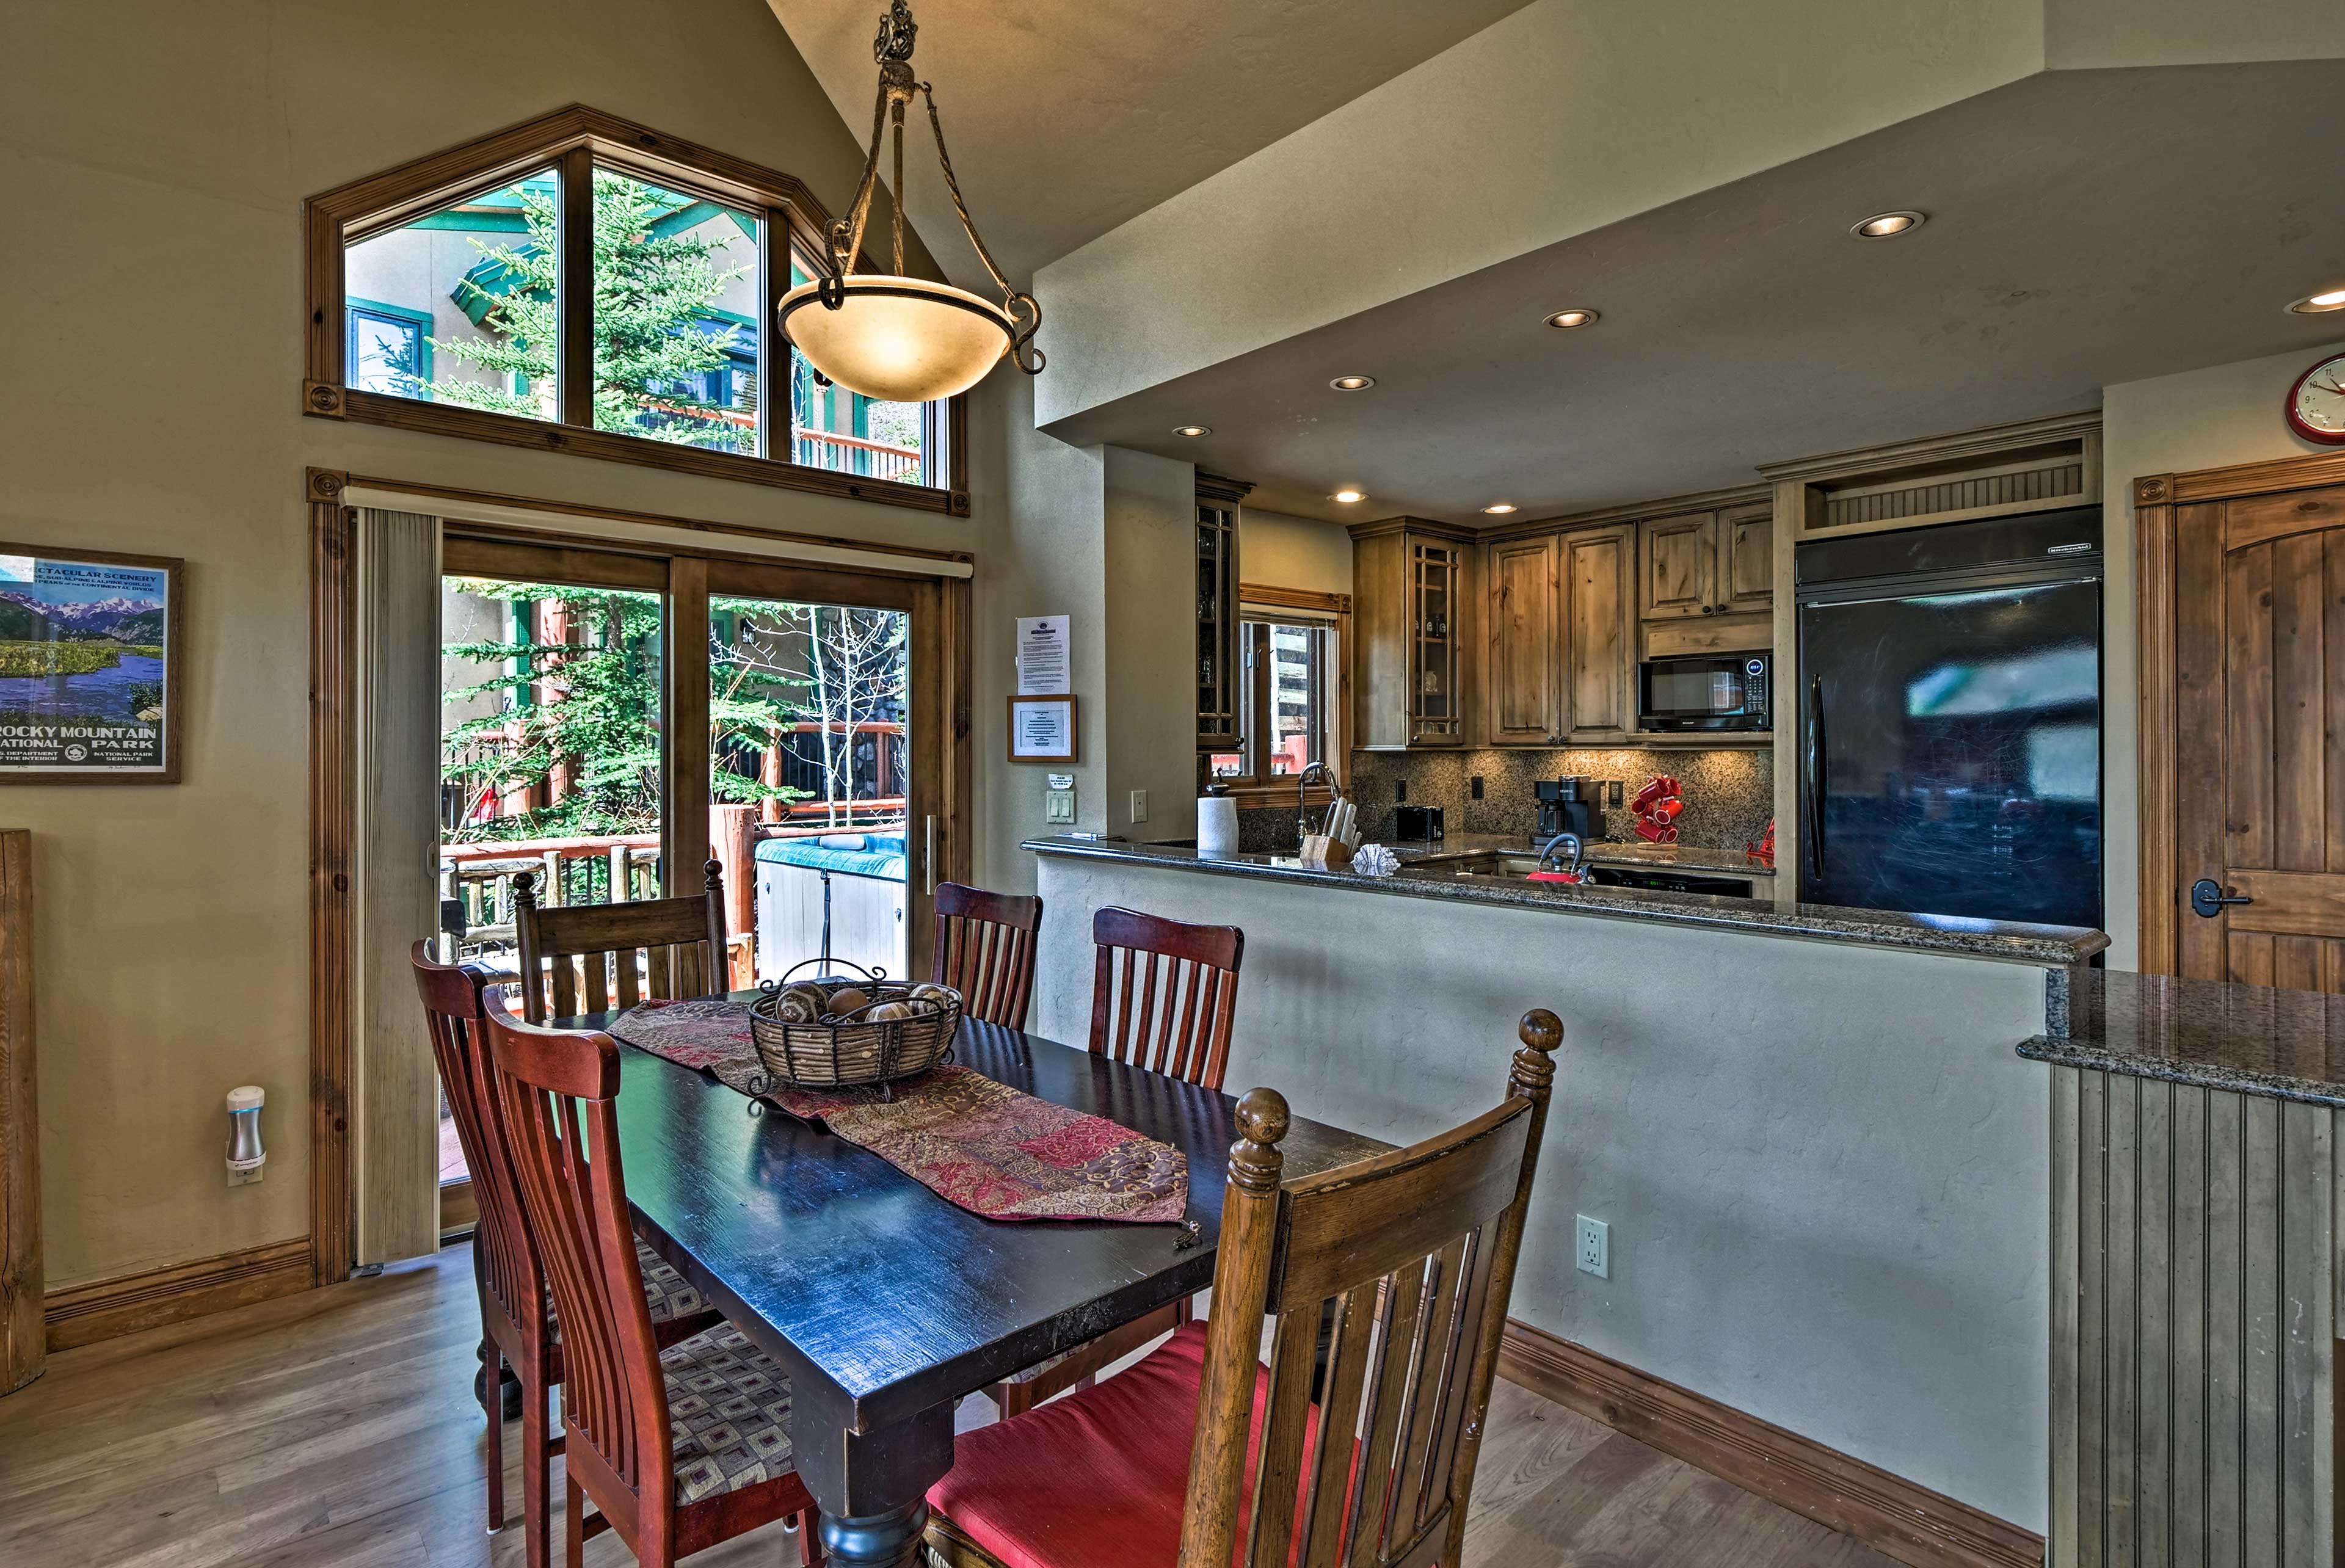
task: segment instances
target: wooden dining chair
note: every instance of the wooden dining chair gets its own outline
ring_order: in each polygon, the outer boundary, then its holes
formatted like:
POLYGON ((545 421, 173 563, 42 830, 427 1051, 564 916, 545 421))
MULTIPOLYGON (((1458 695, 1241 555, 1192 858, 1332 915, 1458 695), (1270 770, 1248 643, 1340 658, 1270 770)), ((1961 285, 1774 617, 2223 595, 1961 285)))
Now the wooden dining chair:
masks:
POLYGON ((516 874, 513 886, 524 1017, 532 1023, 633 1006, 645 999, 692 999, 730 990, 723 878, 720 861, 706 862, 706 895, 623 903, 541 908, 537 902, 533 873, 516 874))
POLYGON ((1430 1140, 1282 1186, 1279 1142, 1290 1125, 1287 1104, 1273 1090, 1255 1088, 1240 1102, 1224 1195, 1211 1320, 1189 1323, 1137 1365, 1094 1388, 958 1438, 953 1469, 930 1490, 927 1544, 948 1568, 1288 1568, 1289 1563, 1369 1568, 1457 1568, 1477 1461, 1563 1029, 1543 1008, 1526 1015, 1503 1101, 1494 1109, 1430 1140), (1265 1315, 1275 1321, 1268 1368, 1258 1361, 1265 1315), (1322 1321, 1332 1325, 1322 1367, 1322 1321))
POLYGON ((1238 927, 1185 924, 1112 905, 1097 911, 1092 924, 1096 955, 1090 1042, 1091 1051, 1219 1090, 1225 1073, 1244 936, 1238 927))
MULTIPOLYGON (((563 1444, 548 1433, 547 1391, 563 1380, 563 1359, 556 1321, 550 1310, 543 1266, 521 1207, 512 1154, 492 1085, 492 1068, 483 1026, 483 988, 498 982, 483 969, 442 965, 432 958, 430 941, 417 941, 411 955, 437 1067, 477 1202, 474 1249, 485 1354, 489 1433, 487 1475, 489 1530, 494 1533, 506 1523, 500 1365, 511 1368, 520 1387, 526 1553, 530 1568, 544 1568, 549 1559, 549 1461, 563 1444)), ((723 1321, 682 1275, 638 1242, 636 1249, 649 1320, 662 1346, 689 1338, 723 1321)))
POLYGON ((509 1140, 522 1210, 541 1255, 563 1335, 563 1437, 566 1486, 565 1563, 578 1568, 584 1542, 606 1529, 617 1532, 638 1563, 657 1568, 770 1522, 796 1520, 802 1562, 816 1561, 815 1504, 793 1464, 787 1374, 728 1322, 664 1347, 649 1319, 623 1169, 617 1119, 619 1047, 606 1033, 545 1029, 514 1018, 497 996, 484 1007, 495 1097, 509 1140))
MULTIPOLYGON (((1097 912, 1092 925, 1096 954, 1090 1050, 1219 1090, 1225 1073, 1244 933, 1237 927, 1185 924, 1112 905, 1097 912)), ((1030 1367, 985 1390, 1006 1420, 1068 1389, 1089 1387, 1104 1368, 1189 1320, 1193 1310, 1185 1300, 1030 1367)))
POLYGON ((1031 995, 1042 903, 1039 897, 1002 895, 948 881, 938 885, 933 895, 936 921, 932 979, 961 993, 965 1017, 1020 1030, 1025 1027, 1031 995))

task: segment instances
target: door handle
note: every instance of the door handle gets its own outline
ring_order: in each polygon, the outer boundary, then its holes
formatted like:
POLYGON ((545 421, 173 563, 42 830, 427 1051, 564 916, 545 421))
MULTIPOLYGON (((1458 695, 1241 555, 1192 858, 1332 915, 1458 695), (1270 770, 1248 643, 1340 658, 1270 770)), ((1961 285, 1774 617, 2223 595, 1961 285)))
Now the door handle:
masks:
POLYGON ((2189 890, 2189 903, 2193 912, 2204 918, 2214 919, 2225 906, 2252 905, 2255 899, 2246 895, 2226 895, 2220 885, 2211 878, 2200 878, 2189 890))
POLYGON ((1804 837, 1812 878, 1820 884, 1822 880, 1824 845, 1823 820, 1826 792, 1824 786, 1825 754, 1822 677, 1812 678, 1809 691, 1809 718, 1806 753, 1805 790, 1809 821, 1804 837))
POLYGON ((932 897, 936 884, 935 867, 936 849, 936 816, 931 814, 925 816, 925 843, 923 859, 924 893, 932 897))

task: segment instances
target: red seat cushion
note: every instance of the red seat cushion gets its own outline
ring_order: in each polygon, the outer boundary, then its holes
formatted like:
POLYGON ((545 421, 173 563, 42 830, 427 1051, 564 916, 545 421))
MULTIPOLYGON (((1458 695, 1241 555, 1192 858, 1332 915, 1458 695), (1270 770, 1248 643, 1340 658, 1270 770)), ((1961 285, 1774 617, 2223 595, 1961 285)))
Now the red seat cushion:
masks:
MULTIPOLYGON (((1206 1348, 1206 1323, 1192 1320, 1141 1361, 1096 1385, 957 1438, 954 1468, 929 1491, 929 1506, 1009 1568, 1168 1568, 1176 1562, 1206 1348)), ((1238 1532, 1242 1550, 1269 1383, 1266 1369, 1256 1381, 1238 1532)))

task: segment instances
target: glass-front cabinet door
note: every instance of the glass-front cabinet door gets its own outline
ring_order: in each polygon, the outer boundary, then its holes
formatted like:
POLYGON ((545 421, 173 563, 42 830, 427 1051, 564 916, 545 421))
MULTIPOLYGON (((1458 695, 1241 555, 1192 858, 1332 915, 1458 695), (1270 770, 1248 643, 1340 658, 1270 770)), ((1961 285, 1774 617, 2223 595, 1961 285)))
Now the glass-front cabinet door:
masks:
POLYGON ((1459 602, 1462 552, 1451 545, 1412 539, 1410 542, 1410 592, 1413 623, 1411 732, 1412 742, 1454 742, 1461 738, 1457 615, 1459 602))
POLYGON ((1201 472, 1196 475, 1195 611, 1195 682, 1197 693, 1197 744, 1200 753, 1229 753, 1240 744, 1244 655, 1238 632, 1238 504, 1253 486, 1247 482, 1201 472))

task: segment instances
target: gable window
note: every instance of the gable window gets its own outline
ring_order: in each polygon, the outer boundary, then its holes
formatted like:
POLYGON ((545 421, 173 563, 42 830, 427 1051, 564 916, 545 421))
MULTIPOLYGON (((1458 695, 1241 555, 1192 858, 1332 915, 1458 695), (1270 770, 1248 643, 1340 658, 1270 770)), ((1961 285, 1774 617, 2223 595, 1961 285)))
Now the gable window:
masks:
POLYGON ((315 197, 308 204, 310 315, 303 407, 310 415, 391 425, 967 514, 954 433, 964 416, 958 402, 884 404, 820 381, 773 324, 779 296, 808 277, 830 217, 797 179, 576 106, 315 197))
POLYGON ((1323 763, 1343 772, 1341 613, 1252 602, 1242 605, 1238 647, 1242 662, 1238 749, 1207 755, 1212 779, 1239 788, 1251 786, 1293 798, 1294 782, 1311 763, 1323 763))

